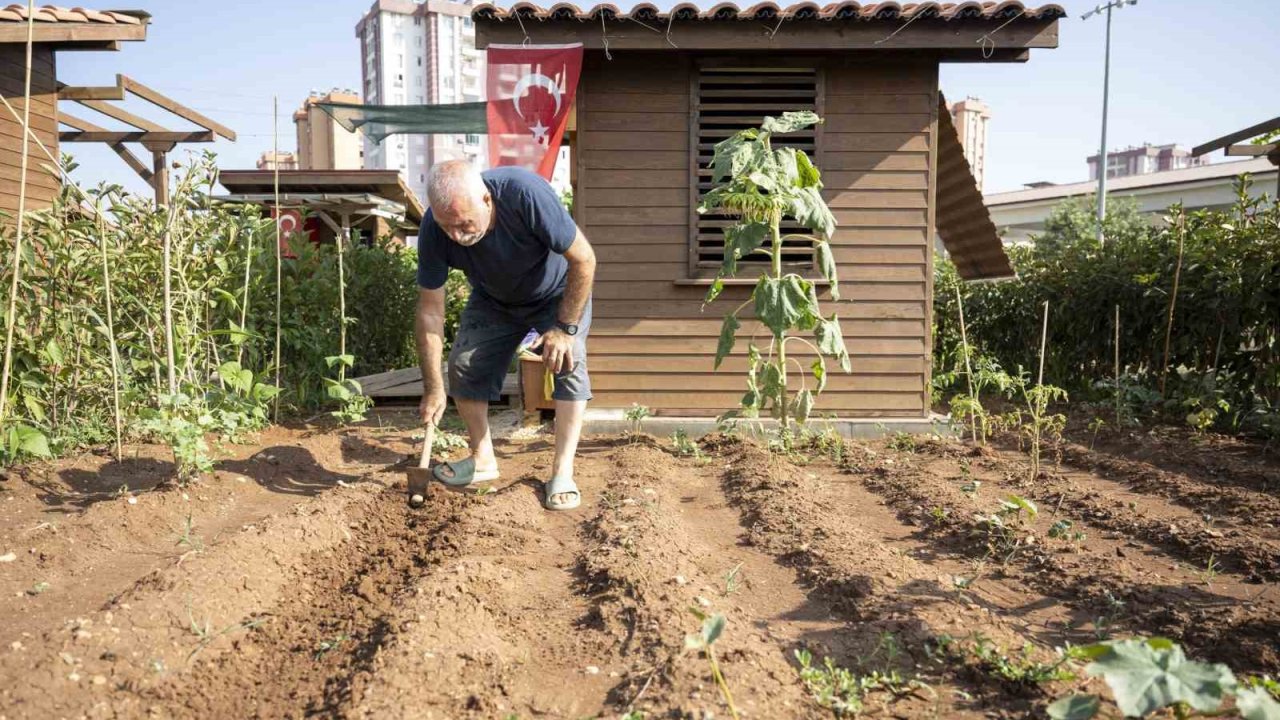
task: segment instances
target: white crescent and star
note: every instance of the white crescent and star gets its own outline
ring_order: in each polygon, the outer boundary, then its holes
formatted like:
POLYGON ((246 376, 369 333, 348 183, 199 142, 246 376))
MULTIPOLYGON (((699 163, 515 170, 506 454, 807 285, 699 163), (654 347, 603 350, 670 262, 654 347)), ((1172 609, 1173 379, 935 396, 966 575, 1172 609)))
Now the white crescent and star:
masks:
MULTIPOLYGON (((528 73, 517 82, 512 92, 512 103, 518 115, 524 120, 524 115, 520 108, 519 100, 523 99, 529 89, 533 87, 542 87, 552 94, 555 101, 554 117, 559 113, 562 101, 560 89, 557 83, 551 78, 539 73, 528 73)), ((536 118, 534 124, 529 126, 535 141, 541 143, 546 141, 549 128, 543 125, 540 118, 536 118)))

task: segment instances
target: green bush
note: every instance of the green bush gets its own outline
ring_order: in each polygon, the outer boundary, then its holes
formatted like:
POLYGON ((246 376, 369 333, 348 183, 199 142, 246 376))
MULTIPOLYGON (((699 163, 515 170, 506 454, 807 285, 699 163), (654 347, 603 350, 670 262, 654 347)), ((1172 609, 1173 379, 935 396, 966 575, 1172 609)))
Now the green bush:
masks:
MULTIPOLYGON (((1178 255, 1179 227, 1183 227, 1184 252, 1172 328, 1166 394, 1155 405, 1155 411, 1175 420, 1211 407, 1217 408, 1209 424, 1222 429, 1257 429, 1269 422, 1280 403, 1280 204, 1248 197, 1246 178, 1238 184, 1236 204, 1227 210, 1184 213, 1179 206, 1170 207, 1164 224, 1153 226, 1128 202, 1111 203, 1102 245, 1095 238, 1096 221, 1089 201, 1064 202, 1047 220, 1045 230, 1030 246, 1008 248, 1017 280, 963 286, 964 312, 970 342, 978 353, 990 356, 1004 368, 1038 366, 1043 301, 1051 303, 1045 378, 1084 397, 1109 398, 1114 392, 1114 321, 1116 305, 1120 308, 1120 358, 1126 384, 1156 389, 1165 370, 1164 353, 1168 307, 1178 255)), ((952 264, 942 259, 935 265, 934 346, 938 395, 964 387, 955 287, 960 282, 952 264)))

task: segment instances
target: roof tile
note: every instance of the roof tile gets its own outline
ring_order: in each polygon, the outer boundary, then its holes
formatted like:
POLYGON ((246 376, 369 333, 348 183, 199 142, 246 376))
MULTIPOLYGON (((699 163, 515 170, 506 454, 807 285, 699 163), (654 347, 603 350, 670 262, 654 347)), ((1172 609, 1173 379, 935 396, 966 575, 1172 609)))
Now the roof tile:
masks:
MULTIPOLYGON (((99 11, 78 7, 70 8, 53 5, 46 5, 35 8, 34 18, 35 22, 63 23, 127 24, 131 25, 146 24, 149 20, 149 15, 141 11, 117 11, 113 10, 99 11)), ((27 18, 26 5, 14 3, 0 10, 0 22, 25 22, 27 18)))
POLYGON ((558 2, 546 8, 529 1, 516 2, 508 10, 488 2, 476 4, 471 12, 474 18, 505 20, 518 14, 522 17, 543 20, 561 19, 596 20, 603 16, 624 19, 649 20, 669 20, 672 16, 679 20, 744 20, 777 18, 826 20, 856 18, 868 21, 938 18, 948 21, 962 19, 1007 20, 1022 17, 1029 19, 1054 19, 1067 16, 1065 10, 1058 3, 1029 8, 1019 0, 985 1, 900 3, 891 1, 863 3, 852 0, 842 0, 821 5, 809 0, 782 6, 768 0, 762 0, 744 8, 733 2, 720 2, 705 10, 690 2, 679 3, 666 12, 649 2, 642 2, 625 12, 612 2, 581 6, 568 2, 558 2))

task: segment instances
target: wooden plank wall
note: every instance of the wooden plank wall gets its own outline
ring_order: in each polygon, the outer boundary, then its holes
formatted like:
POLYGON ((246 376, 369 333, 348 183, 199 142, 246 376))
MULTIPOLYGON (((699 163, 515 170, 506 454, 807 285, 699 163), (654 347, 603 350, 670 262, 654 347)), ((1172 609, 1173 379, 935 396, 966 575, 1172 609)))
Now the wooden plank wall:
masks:
MULTIPOLYGON (((20 120, 24 106, 25 46, 18 44, 0 45, 0 92, 18 114, 17 119, 0 103, 0 209, 15 216, 18 207, 23 135, 20 120)), ((51 48, 36 46, 33 50, 30 123, 34 133, 54 156, 58 157, 55 56, 51 48)), ((32 141, 28 146, 27 209, 36 209, 51 205, 60 187, 59 178, 45 169, 50 164, 48 156, 32 141)))
MULTIPOLYGON (((668 414, 713 415, 736 406, 744 390, 745 342, 741 341, 718 373, 712 363, 722 316, 749 296, 749 287, 730 287, 704 314, 699 310, 706 287, 675 284, 687 275, 689 204, 689 76, 694 60, 684 53, 614 53, 614 59, 587 57, 579 91, 578 187, 574 215, 596 249, 598 266, 594 297, 594 323, 588 349, 596 407, 627 407, 636 402, 668 414)), ((936 111, 936 63, 905 64, 833 59, 825 62, 825 116, 819 163, 824 173, 827 199, 841 224, 833 243, 841 279, 841 302, 825 302, 824 311, 839 313, 855 369, 849 376, 836 372, 817 404, 818 412, 834 412, 843 417, 919 417, 927 414, 929 316, 932 132, 936 111)), ((738 337, 768 337, 758 323, 747 320, 738 337)), ((793 344, 799 356, 810 352, 793 344)))

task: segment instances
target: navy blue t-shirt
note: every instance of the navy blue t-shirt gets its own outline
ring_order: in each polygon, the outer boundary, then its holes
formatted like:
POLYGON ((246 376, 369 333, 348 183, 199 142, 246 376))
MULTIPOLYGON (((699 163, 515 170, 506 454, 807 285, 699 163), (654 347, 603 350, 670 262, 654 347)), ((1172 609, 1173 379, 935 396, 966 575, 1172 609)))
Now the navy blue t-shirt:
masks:
POLYGON ((577 227, 552 187, 538 174, 524 168, 502 167, 483 172, 482 176, 492 198, 496 219, 492 229, 475 245, 464 247, 451 240, 435 221, 430 210, 421 225, 418 243, 418 285, 426 289, 437 289, 444 285, 449 267, 462 270, 474 290, 504 305, 526 305, 540 302, 564 291, 568 263, 563 256, 576 237, 577 227))

